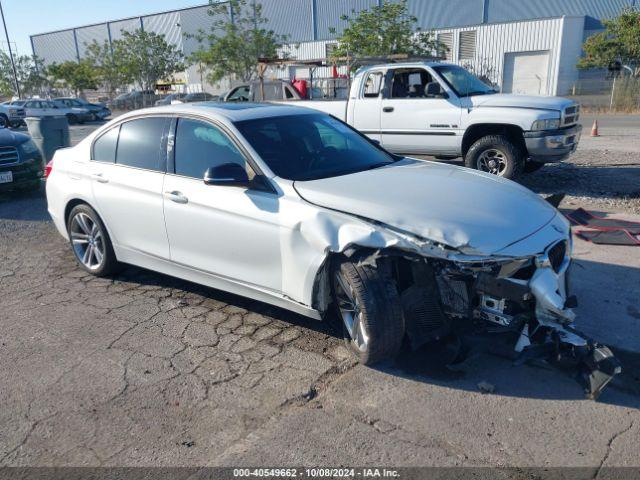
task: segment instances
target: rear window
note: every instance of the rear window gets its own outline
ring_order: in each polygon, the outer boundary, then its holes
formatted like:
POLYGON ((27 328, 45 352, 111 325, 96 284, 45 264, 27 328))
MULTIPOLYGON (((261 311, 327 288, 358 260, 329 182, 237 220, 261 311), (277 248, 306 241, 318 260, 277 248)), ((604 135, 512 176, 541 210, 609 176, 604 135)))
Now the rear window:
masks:
POLYGON ((92 159, 96 161, 114 163, 116 156, 116 151, 120 126, 118 126, 109 130, 98 138, 93 145, 93 154, 92 159))
POLYGON ((127 166, 150 170, 164 171, 164 166, 162 160, 162 155, 163 137, 167 123, 167 119, 160 117, 151 117, 127 122, 121 125, 119 138, 117 148, 116 163, 127 166))

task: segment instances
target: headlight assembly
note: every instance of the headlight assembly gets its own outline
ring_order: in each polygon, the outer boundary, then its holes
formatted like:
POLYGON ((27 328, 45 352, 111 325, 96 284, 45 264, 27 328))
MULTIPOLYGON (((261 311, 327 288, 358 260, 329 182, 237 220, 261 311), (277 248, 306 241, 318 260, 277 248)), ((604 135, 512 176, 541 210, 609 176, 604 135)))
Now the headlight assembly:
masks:
POLYGON ((21 143, 20 148, 23 154, 28 155, 33 155, 39 153, 39 151, 33 140, 28 140, 22 144, 21 143))
POLYGON ((548 119, 538 120, 533 123, 531 129, 532 131, 549 130, 558 129, 560 125, 560 121, 559 117, 554 119, 548 119))

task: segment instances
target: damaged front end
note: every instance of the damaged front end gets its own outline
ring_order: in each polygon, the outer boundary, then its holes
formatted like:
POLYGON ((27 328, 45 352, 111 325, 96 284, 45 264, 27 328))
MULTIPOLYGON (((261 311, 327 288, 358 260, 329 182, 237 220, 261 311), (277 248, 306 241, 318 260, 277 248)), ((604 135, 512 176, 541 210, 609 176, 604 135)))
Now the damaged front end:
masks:
POLYGON ((544 359, 558 366, 569 367, 575 370, 588 398, 594 399, 622 368, 608 347, 600 345, 584 336, 571 326, 575 318, 576 297, 568 295, 568 276, 571 259, 570 239, 556 239, 539 255, 517 258, 465 258, 464 254, 446 258, 405 258, 406 266, 401 262, 394 262, 402 269, 395 274, 401 294, 407 333, 415 349, 430 341, 443 337, 450 333, 478 332, 507 335, 511 342, 509 356, 519 363, 537 359, 544 359))

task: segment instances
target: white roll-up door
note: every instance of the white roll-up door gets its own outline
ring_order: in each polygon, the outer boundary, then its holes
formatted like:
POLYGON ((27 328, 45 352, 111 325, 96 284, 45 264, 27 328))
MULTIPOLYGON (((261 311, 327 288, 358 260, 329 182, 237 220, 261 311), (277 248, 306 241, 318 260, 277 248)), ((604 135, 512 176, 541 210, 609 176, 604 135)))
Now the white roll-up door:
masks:
POLYGON ((532 95, 549 95, 549 51, 537 51, 535 52, 513 52, 505 53, 502 90, 505 93, 523 94, 532 95))

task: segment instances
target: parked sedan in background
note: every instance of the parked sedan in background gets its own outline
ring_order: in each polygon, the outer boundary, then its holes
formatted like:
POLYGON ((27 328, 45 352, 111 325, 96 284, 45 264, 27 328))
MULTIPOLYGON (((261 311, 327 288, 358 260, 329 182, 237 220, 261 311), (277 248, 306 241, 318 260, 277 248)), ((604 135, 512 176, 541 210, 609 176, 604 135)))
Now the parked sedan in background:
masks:
POLYGON ((44 168, 42 155, 30 137, 25 134, 11 131, 5 128, 0 128, 0 191, 15 189, 34 189, 39 187, 44 168))
POLYGON ((63 105, 59 106, 52 101, 40 99, 31 99, 27 100, 20 100, 12 102, 12 105, 19 105, 24 107, 27 117, 61 116, 62 115, 66 116, 69 124, 83 123, 92 120, 93 116, 87 108, 68 107, 63 105))
POLYGON ((107 118, 112 114, 109 108, 102 104, 96 104, 85 101, 87 100, 76 98, 63 97, 53 99, 54 104, 60 108, 76 108, 85 109, 89 111, 91 115, 91 120, 95 121, 99 120, 103 120, 107 118))
POLYGON ((197 93, 191 93, 186 95, 182 98, 173 100, 170 104, 190 103, 206 101, 214 101, 220 98, 216 95, 213 95, 206 92, 199 92, 197 93))
POLYGON ((567 279, 572 247, 569 223, 551 204, 515 182, 483 172, 393 155, 345 123, 326 114, 299 107, 262 104, 205 103, 147 109, 121 116, 90 135, 75 147, 56 151, 47 185, 48 209, 60 234, 68 239, 81 269, 101 277, 116 271, 121 261, 283 307, 320 320, 333 309, 342 322, 351 349, 364 365, 395 357, 406 337, 414 349, 455 332, 498 333, 497 342, 511 341, 512 354, 566 361, 578 366, 586 391, 594 398, 620 369, 610 350, 584 338, 573 328, 575 297, 569 296, 567 279))
POLYGON ((163 106, 170 105, 176 101, 182 100, 187 94, 183 93, 171 93, 164 97, 165 98, 160 99, 155 102, 155 106, 163 106))

